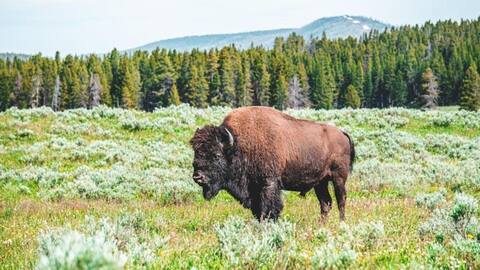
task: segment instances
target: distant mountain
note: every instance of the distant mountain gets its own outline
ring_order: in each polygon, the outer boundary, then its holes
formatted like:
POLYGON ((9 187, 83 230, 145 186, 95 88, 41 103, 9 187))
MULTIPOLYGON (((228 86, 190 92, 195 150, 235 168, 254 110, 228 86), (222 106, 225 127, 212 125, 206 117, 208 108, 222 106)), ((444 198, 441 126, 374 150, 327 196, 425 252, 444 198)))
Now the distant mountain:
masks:
POLYGON ((229 45, 234 44, 239 48, 248 48, 253 44, 256 46, 261 45, 268 48, 272 47, 276 37, 285 37, 294 32, 303 36, 307 41, 312 37, 321 37, 324 31, 329 39, 344 38, 349 36, 358 37, 367 32, 373 29, 381 31, 392 26, 373 19, 360 16, 346 16, 341 16, 322 18, 315 21, 300 28, 293 28, 270 30, 228 34, 222 34, 195 36, 191 36, 162 40, 132 49, 127 51, 145 50, 151 51, 157 48, 175 49, 181 51, 188 51, 196 48, 205 50, 216 47, 218 48, 229 45))
POLYGON ((31 55, 15 53, 0 53, 0 59, 5 60, 9 59, 11 60, 15 58, 15 57, 21 59, 21 60, 25 60, 31 57, 31 55))

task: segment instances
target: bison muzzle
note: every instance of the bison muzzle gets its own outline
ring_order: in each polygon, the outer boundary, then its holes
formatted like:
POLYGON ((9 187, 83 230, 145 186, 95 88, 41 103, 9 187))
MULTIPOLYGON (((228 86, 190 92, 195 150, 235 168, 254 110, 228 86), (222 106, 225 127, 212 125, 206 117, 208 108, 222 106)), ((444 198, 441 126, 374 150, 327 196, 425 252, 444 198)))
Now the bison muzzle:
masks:
POLYGON ((327 218, 332 202, 328 187, 328 182, 333 182, 334 189, 341 220, 345 219, 346 181, 352 168, 355 157, 354 145, 349 135, 333 126, 295 118, 269 107, 243 107, 230 112, 220 126, 206 126, 197 130, 190 142, 194 150, 193 173, 193 180, 202 187, 204 199, 210 200, 221 190, 226 190, 246 208, 250 209, 258 220, 270 219, 277 220, 283 207, 281 190, 298 191, 303 195, 313 188, 319 201, 323 220, 327 218))

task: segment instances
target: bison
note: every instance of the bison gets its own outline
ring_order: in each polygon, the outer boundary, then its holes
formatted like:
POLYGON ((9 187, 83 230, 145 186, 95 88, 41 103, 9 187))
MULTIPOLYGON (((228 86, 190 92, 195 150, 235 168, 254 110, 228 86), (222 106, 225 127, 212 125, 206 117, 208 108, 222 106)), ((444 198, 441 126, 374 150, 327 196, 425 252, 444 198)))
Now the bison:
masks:
POLYGON ((333 182, 334 189, 341 220, 345 218, 346 189, 345 184, 354 162, 355 154, 353 141, 348 134, 331 125, 298 119, 269 107, 254 106, 235 109, 228 114, 220 126, 208 125, 196 131, 190 143, 194 151, 193 170, 193 180, 202 187, 204 199, 209 200, 218 194, 219 190, 225 190, 246 208, 250 209, 258 220, 272 219, 277 220, 283 208, 281 190, 298 191, 303 196, 313 188, 320 204, 322 220, 326 219, 333 203, 328 188, 328 182, 333 182))

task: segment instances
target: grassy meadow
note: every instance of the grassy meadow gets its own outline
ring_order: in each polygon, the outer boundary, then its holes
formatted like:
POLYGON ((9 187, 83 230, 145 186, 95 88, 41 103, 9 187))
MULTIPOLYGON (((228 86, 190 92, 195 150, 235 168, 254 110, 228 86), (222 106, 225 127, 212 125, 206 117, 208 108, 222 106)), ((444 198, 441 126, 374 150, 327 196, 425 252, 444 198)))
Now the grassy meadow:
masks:
POLYGON ((195 129, 206 124, 219 124, 230 109, 221 107, 202 109, 181 105, 156 110, 152 113, 101 107, 90 110, 81 109, 55 113, 48 108, 24 110, 10 109, 0 114, 0 269, 273 269, 343 269, 480 269, 480 232, 478 202, 480 195, 480 113, 457 111, 455 107, 437 111, 401 109, 287 110, 295 117, 334 124, 349 132, 355 143, 357 158, 353 172, 347 183, 348 194, 345 223, 339 223, 337 210, 335 205, 326 224, 320 224, 320 207, 313 191, 304 198, 293 192, 283 192, 285 206, 279 223, 257 224, 249 210, 244 209, 225 191, 208 203, 202 198, 200 188, 191 180, 193 152, 187 144, 195 129))

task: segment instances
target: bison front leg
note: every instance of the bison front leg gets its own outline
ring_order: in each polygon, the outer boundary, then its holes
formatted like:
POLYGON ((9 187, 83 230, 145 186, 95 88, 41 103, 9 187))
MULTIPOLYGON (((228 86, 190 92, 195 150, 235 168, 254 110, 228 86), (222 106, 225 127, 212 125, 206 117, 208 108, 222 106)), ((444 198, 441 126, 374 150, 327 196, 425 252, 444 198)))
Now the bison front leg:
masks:
POLYGON ((266 178, 265 181, 265 185, 260 188, 257 198, 253 201, 252 210, 257 219, 260 221, 271 219, 275 221, 277 220, 283 208, 283 203, 281 197, 281 191, 279 185, 280 178, 266 178))
POLYGON ((314 187, 315 193, 320 204, 321 210, 321 215, 322 223, 324 223, 327 221, 329 212, 331 210, 332 204, 332 199, 329 192, 328 187, 328 183, 329 183, 328 179, 323 179, 318 185, 314 187))

